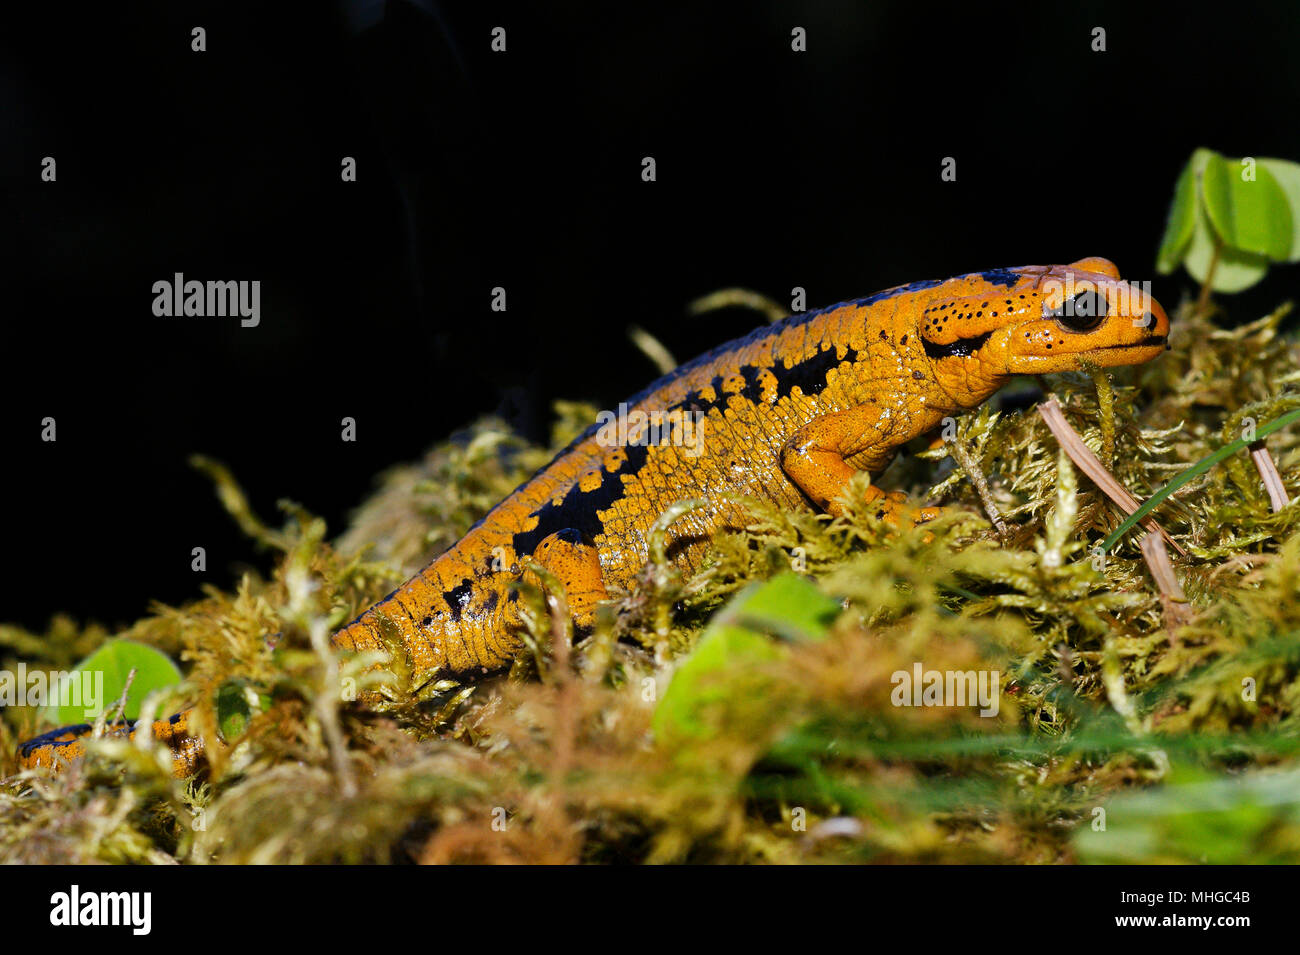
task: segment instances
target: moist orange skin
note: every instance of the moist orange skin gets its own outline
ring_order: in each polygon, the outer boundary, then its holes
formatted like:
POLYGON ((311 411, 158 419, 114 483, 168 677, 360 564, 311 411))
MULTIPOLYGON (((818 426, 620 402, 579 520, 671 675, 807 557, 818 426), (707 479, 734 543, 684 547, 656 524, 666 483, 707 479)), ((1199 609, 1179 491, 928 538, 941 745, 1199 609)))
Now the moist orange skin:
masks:
MULTIPOLYGON (((608 591, 627 587, 646 561, 649 528, 669 504, 687 497, 702 498, 708 503, 678 520, 669 533, 667 554, 683 571, 697 568, 712 533, 741 519, 724 495, 764 498, 786 508, 816 508, 839 514, 852 476, 883 469, 901 445, 937 427, 945 417, 979 406, 1013 375, 1078 370, 1084 361, 1103 367, 1144 363, 1165 350, 1169 320, 1157 302, 1121 281, 1115 265, 1094 257, 1066 266, 990 270, 938 282, 918 282, 763 327, 676 369, 625 403, 628 413, 695 415, 696 432, 675 431, 661 444, 646 444, 633 428, 622 443, 612 429, 593 426, 428 566, 333 636, 337 648, 382 651, 413 692, 440 676, 486 673, 510 662, 520 649, 517 591, 512 587, 533 560, 562 581, 576 622, 584 624, 608 591), (1105 318, 1056 317, 1070 290, 1091 289, 1105 301, 1105 318)), ((886 495, 873 485, 866 493, 884 519, 899 521, 902 495, 886 495)), ((49 763, 65 743, 49 742, 24 761, 49 763)), ((930 507, 916 513, 924 521, 938 512, 930 507)))
MULTIPOLYGON (((20 748, 20 761, 24 768, 58 770, 61 764, 81 758, 85 753, 85 740, 91 736, 92 726, 84 725, 64 727, 22 744, 20 748)), ((174 776, 183 778, 195 772, 202 754, 202 738, 191 734, 189 726, 190 711, 186 710, 167 719, 154 721, 151 728, 153 737, 172 748, 174 776)), ((137 729, 128 724, 119 723, 106 726, 104 738, 134 738, 137 729)))

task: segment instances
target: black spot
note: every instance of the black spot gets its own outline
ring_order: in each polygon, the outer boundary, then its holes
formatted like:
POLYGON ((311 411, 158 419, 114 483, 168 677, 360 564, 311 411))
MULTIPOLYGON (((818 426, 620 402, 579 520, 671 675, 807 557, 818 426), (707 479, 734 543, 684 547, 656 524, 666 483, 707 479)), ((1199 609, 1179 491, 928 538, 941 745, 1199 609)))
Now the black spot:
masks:
POLYGON ((700 392, 696 390, 692 390, 685 395, 684 398, 675 405, 676 408, 689 412, 707 413, 708 409, 716 406, 717 402, 704 402, 700 392))
POLYGON ((984 345, 992 335, 992 331, 980 335, 967 338, 958 339, 950 343, 944 344, 935 343, 927 339, 922 341, 926 355, 932 359, 939 359, 951 357, 967 357, 984 345))
POLYGON ((443 598, 450 610, 451 619, 455 622, 460 622, 463 611, 468 604, 473 588, 473 579, 466 577, 453 589, 443 593, 443 598))
POLYGON ((532 555, 542 540, 559 531, 577 531, 581 539, 593 541, 604 531, 598 514, 623 497, 625 492, 623 476, 635 476, 648 458, 648 447, 627 444, 624 448, 625 459, 616 471, 602 470, 600 486, 586 493, 575 483, 558 503, 550 499, 530 516, 537 517, 537 526, 530 530, 516 533, 513 538, 513 545, 516 555, 532 555))
POLYGON ((745 386, 738 394, 746 400, 752 403, 757 403, 761 400, 763 391, 760 380, 764 369, 749 365, 740 366, 739 372, 745 381, 745 386))
POLYGON ((918 370, 913 370, 912 375, 913 379, 917 380, 921 380, 925 377, 923 373, 918 370))
POLYGON ((1019 280, 1021 276, 1015 271, 1008 269, 995 269, 980 273, 980 277, 991 284, 1005 286, 1009 287, 1015 285, 1019 280))
POLYGON ((859 353, 852 349, 847 349, 845 357, 840 359, 836 347, 829 347, 787 368, 779 367, 776 372, 778 380, 778 398, 788 396, 796 386, 805 396, 816 396, 827 386, 829 372, 844 362, 855 362, 859 353))
POLYGON ((491 614, 497 607, 499 600, 499 593, 495 590, 491 590, 484 599, 482 608, 484 613, 491 614))
MULTIPOLYGON (((738 395, 745 400, 754 403, 761 402, 763 393, 761 378, 765 369, 750 365, 742 365, 737 372, 745 381, 744 387, 738 391, 726 392, 722 390, 723 380, 722 376, 715 376, 710 383, 716 397, 711 401, 704 400, 698 390, 691 390, 678 402, 666 409, 666 414, 679 410, 692 413, 707 414, 714 410, 725 409, 731 396, 738 395)), ((630 400, 627 405, 633 406, 630 400)))
POLYGON ((430 626, 433 620, 432 616, 426 615, 420 622, 421 626, 426 628, 430 626))

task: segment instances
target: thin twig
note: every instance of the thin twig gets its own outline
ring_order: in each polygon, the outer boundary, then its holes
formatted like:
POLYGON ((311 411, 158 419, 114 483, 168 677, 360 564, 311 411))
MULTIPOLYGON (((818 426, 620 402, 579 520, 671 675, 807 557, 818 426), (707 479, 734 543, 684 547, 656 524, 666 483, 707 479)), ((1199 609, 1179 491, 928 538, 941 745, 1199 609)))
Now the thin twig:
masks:
MULTIPOLYGON (((1038 406, 1039 413, 1049 428, 1075 464, 1114 502, 1130 516, 1139 509, 1140 504, 1103 465, 1065 418, 1062 409, 1054 397, 1038 406)), ((1183 557, 1188 553, 1149 515, 1141 520, 1148 530, 1161 534, 1183 557)))
POLYGON ((122 692, 115 702, 116 712, 111 722, 106 719, 108 710, 100 713, 93 727, 92 738, 99 738, 103 736, 110 725, 115 727, 122 721, 129 691, 137 672, 133 667, 128 673, 122 692))
POLYGON ((1276 465, 1268 451, 1265 444, 1262 440, 1250 445, 1251 456, 1260 474, 1269 497, 1272 510, 1276 513, 1280 511, 1290 503, 1287 491, 1276 465))
POLYGON ((1007 534, 1007 526, 996 505, 986 478, 970 450, 955 435, 946 441, 949 453, 963 470, 975 489, 987 514, 1000 535, 1007 534))
POLYGON ((1150 532, 1143 535, 1138 544, 1157 587, 1165 614, 1166 625, 1171 635, 1191 620, 1191 615, 1186 596, 1174 570, 1162 537, 1158 533, 1150 532))

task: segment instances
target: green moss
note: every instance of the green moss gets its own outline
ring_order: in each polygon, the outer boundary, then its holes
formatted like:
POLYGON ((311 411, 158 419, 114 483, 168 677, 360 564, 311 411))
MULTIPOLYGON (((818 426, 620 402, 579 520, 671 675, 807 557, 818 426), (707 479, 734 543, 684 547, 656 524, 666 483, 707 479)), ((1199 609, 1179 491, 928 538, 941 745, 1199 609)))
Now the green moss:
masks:
MULTIPOLYGON (((180 660, 200 732, 229 739, 203 782, 171 780, 165 754, 105 740, 79 768, 54 778, 15 777, 15 742, 41 730, 35 711, 5 710, 0 733, 7 782, 0 791, 0 859, 7 861, 806 861, 1298 861, 1293 775, 1300 770, 1300 601, 1300 504, 1273 513, 1253 464, 1239 455, 1180 488, 1154 515, 1189 552, 1174 562, 1190 604, 1191 622, 1173 627, 1130 534, 1096 567, 1093 550, 1123 516, 1067 462, 1037 413, 1006 411, 995 402, 960 419, 957 438, 987 489, 981 497, 969 472, 919 445, 882 480, 953 508, 925 528, 895 532, 856 510, 836 519, 748 501, 749 526, 716 536, 708 564, 691 576, 655 559, 579 639, 569 667, 558 663, 554 635, 567 632, 536 591, 526 591, 529 650, 509 675, 463 687, 450 681, 409 694, 410 675, 330 653, 327 634, 450 544, 594 417, 594 408, 562 404, 552 448, 532 447, 489 419, 436 446, 421 462, 389 472, 334 546, 319 520, 288 503, 279 529, 253 516, 231 475, 205 461, 231 514, 268 551, 270 571, 181 607, 160 607, 123 634, 180 660), (698 684, 709 703, 683 739, 653 744, 652 719, 673 671, 714 617, 746 587, 795 569, 839 607, 820 639, 798 640, 799 619, 747 618, 739 604, 719 618, 743 653, 715 652, 698 684), (895 706, 896 673, 930 670, 999 672, 996 716, 980 717, 973 707, 895 706), (1006 527, 992 530, 990 506, 1006 527)), ((1285 310, 1230 332, 1185 309, 1175 322, 1174 350, 1152 365, 1114 376, 1064 375, 1046 380, 1073 425, 1137 498, 1145 498, 1223 444, 1296 404, 1300 349, 1277 333, 1285 310)), ((67 669, 110 637, 106 630, 57 617, 43 635, 0 626, 3 663, 67 669)), ((1274 433, 1267 444, 1290 492, 1300 489, 1300 428, 1274 433)))

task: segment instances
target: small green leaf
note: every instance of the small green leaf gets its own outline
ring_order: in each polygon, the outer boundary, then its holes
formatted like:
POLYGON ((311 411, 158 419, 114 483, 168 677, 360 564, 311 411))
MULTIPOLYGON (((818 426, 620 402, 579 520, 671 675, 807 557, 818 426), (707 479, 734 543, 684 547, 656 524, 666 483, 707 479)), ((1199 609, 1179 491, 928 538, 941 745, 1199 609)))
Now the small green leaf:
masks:
POLYGON ((790 642, 824 639, 828 627, 840 611, 840 604, 803 578, 793 574, 784 574, 764 583, 749 585, 713 617, 690 656, 678 667, 654 714, 653 727, 657 736, 700 737, 709 732, 703 710, 726 702, 733 692, 732 686, 744 681, 756 669, 786 654, 790 642))
POLYGON ((1264 256, 1277 261, 1286 261, 1291 252, 1292 234, 1292 218, 1286 194, 1270 171, 1253 163, 1254 178, 1245 178, 1247 169, 1237 160, 1231 160, 1216 155, 1207 162, 1202 175, 1202 196, 1205 209, 1216 234, 1232 250, 1264 256))
POLYGON ((1164 235, 1157 256, 1156 270, 1161 274, 1168 274, 1174 271, 1182 261, 1193 235, 1197 205, 1196 174, 1197 157, 1193 156, 1185 166, 1177 181, 1164 235))
POLYGON ((98 710, 112 711, 125 686, 131 670, 137 671, 131 684, 123 714, 128 719, 136 719, 139 715, 141 703, 149 693, 177 685, 182 679, 179 669, 166 655, 147 645, 120 639, 106 643, 76 666, 72 672, 77 683, 90 689, 79 701, 69 701, 67 692, 44 708, 43 715, 52 722, 66 724, 90 722, 98 715, 98 710))
MULTIPOLYGON (((1259 282, 1266 275, 1269 262, 1267 257, 1222 246, 1215 265, 1211 287, 1216 291, 1229 293, 1241 291, 1259 282)), ((1194 234, 1183 263, 1189 273, 1199 282, 1204 283, 1215 254, 1216 238, 1203 209, 1198 209, 1194 234)))
POLYGON ((1276 179, 1287 199, 1291 217, 1292 231, 1289 262, 1300 262, 1300 164, 1280 159, 1262 158, 1257 162, 1276 179))
POLYGON ((766 630, 779 637, 790 639, 823 639, 828 626, 839 613, 840 607, 837 601, 825 595, 807 579, 792 573, 785 573, 759 585, 746 588, 725 608, 717 615, 714 622, 720 624, 741 623, 752 629, 766 630))
POLYGON ((217 696, 217 709, 218 727, 222 738, 227 742, 232 742, 242 735, 247 726, 251 711, 244 684, 236 680, 222 684, 217 696))

